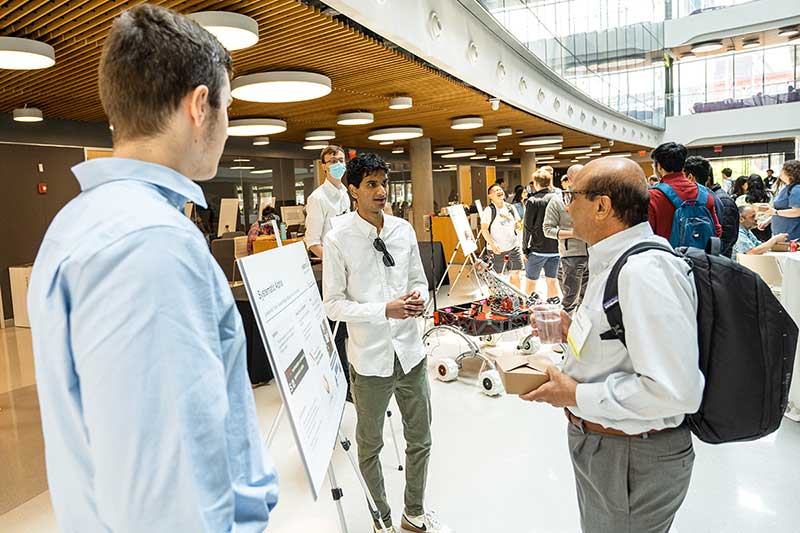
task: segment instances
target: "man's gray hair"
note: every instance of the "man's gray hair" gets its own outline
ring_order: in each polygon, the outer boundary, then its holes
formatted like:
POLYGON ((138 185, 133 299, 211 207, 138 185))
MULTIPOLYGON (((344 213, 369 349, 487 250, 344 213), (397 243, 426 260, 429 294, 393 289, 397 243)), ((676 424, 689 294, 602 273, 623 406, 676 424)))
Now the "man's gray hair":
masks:
POLYGON ((584 165, 580 164, 575 164, 571 166, 570 166, 567 171, 567 175, 570 179, 574 179, 574 178, 584 167, 584 165))

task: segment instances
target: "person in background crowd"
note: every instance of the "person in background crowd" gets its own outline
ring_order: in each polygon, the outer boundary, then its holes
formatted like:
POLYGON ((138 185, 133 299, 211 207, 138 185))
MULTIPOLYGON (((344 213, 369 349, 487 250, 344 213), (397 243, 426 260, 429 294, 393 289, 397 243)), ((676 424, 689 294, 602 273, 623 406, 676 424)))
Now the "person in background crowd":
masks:
POLYGON ((744 254, 759 255, 768 251, 776 244, 785 242, 788 236, 785 232, 773 236, 763 243, 751 230, 757 227, 756 210, 752 205, 746 205, 737 208, 740 216, 739 225, 738 238, 733 248, 734 260, 738 254, 744 254))
POLYGON ((521 224, 521 220, 516 209, 505 201, 505 194, 502 188, 495 183, 488 188, 488 204, 481 217, 481 232, 491 252, 491 260, 495 271, 499 273, 505 270, 510 272, 511 282, 520 287, 520 272, 523 267, 523 261, 518 240, 518 230, 521 224), (505 265, 505 257, 509 258, 508 265, 505 265))
POLYGON ((746 202, 750 204, 763 203, 767 203, 771 200, 771 196, 767 189, 763 180, 758 174, 751 174, 748 178, 748 184, 746 194, 746 202))
POLYGON ((657 185, 660 182, 658 177, 654 175, 651 175, 648 179, 648 183, 650 187, 657 185))
POLYGON ((511 203, 515 208, 520 218, 524 217, 524 206, 527 200, 528 195, 524 188, 520 185, 517 185, 514 191, 514 195, 511 203))
POLYGON ((247 240, 247 248, 248 254, 253 254, 253 245, 259 235, 274 235, 274 229, 271 222, 273 219, 278 226, 282 220, 273 206, 268 205, 262 210, 261 219, 253 223, 248 231, 247 240))
POLYGON ((733 185, 732 175, 732 171, 729 167, 724 167, 721 171, 723 181, 721 185, 723 189, 727 193, 732 197, 733 197, 732 191, 733 185))
POLYGON ((641 241, 668 242, 654 234, 648 222, 648 206, 650 202, 645 176, 638 164, 626 159, 602 158, 589 162, 576 178, 571 190, 564 194, 568 212, 573 219, 575 236, 586 241, 590 248, 590 277, 586 295, 573 320, 562 314, 562 327, 569 327, 569 347, 562 372, 552 365, 546 369, 550 380, 521 399, 548 403, 564 411, 568 419, 568 447, 574 469, 582 532, 589 533, 667 533, 687 493, 693 468, 694 455, 691 432, 683 422, 686 413, 697 412, 703 395, 704 377, 700 370, 696 315, 698 301, 691 271, 683 259, 664 251, 651 250, 631 257, 619 273, 619 301, 625 320, 626 345, 616 339, 604 340, 608 324, 603 311, 605 285, 617 257, 641 241))
POLYGON ((88 160, 72 168, 83 191, 56 215, 42 242, 31 274, 28 299, 49 489, 60 532, 261 532, 266 528, 277 500, 277 474, 262 442, 247 366, 245 334, 228 282, 197 229, 182 211, 187 200, 205 207, 204 193, 196 182, 214 178, 226 142, 232 68, 231 56, 215 37, 189 18, 161 7, 142 3, 122 12, 113 22, 99 58, 99 93, 103 109, 113 125, 113 157, 88 160))
MULTIPOLYGON (((572 220, 565 208, 563 200, 563 194, 556 194, 551 197, 546 208, 545 217, 543 223, 543 230, 546 237, 558 240, 558 249, 560 257, 560 265, 558 276, 563 298, 562 302, 564 310, 571 315, 580 304, 583 298, 589 279, 587 246, 585 242, 574 237, 572 220)), ((563 191, 568 192, 574 179, 584 166, 578 164, 570 166, 562 180, 563 191)))
POLYGON ((342 179, 346 169, 346 162, 344 150, 340 147, 335 145, 330 145, 323 149, 320 155, 321 168, 325 178, 324 182, 309 195, 306 206, 306 223, 305 242, 309 251, 319 258, 323 258, 323 242, 325 236, 332 226, 331 220, 335 217, 350 211, 351 202, 346 189, 342 183, 342 179))
MULTIPOLYGON (((683 170, 688 151, 685 146, 672 142, 661 144, 651 152, 654 172, 659 178, 661 182, 671 187, 680 199, 684 201, 697 198, 699 192, 698 186, 684 175, 683 170)), ((649 188, 650 199, 649 220, 655 234, 665 238, 669 240, 672 228, 675 207, 662 191, 657 188, 649 188)), ((712 194, 707 207, 711 214, 715 229, 715 235, 720 238, 722 230, 715 207, 715 201, 716 197, 712 194)))
POLYGON ((789 160, 784 163, 779 179, 784 184, 774 201, 773 206, 762 207, 758 209, 771 217, 772 232, 787 234, 789 240, 800 239, 800 187, 796 186, 800 183, 800 160, 789 160))
MULTIPOLYGON (((526 278, 535 284, 544 268, 545 279, 547 287, 547 302, 555 304, 561 303, 558 293, 559 245, 557 240, 549 237, 545 234, 544 225, 545 216, 550 199, 558 195, 552 187, 552 175, 543 167, 533 174, 534 184, 536 192, 528 198, 525 210, 525 218, 523 238, 523 253, 527 256, 526 273, 526 278)), ((533 291, 525 289, 529 293, 533 291)))
POLYGON ((769 193, 773 193, 775 190, 775 185, 778 180, 778 176, 774 176, 774 171, 771 169, 766 169, 766 176, 764 179, 764 183, 765 187, 769 193))
POLYGON ((746 205, 746 196, 748 184, 748 176, 741 176, 737 177, 732 186, 729 194, 735 201, 737 206, 746 205))
POLYGON ((744 205, 754 205, 758 208, 756 212, 757 226, 751 230, 762 242, 767 241, 772 234, 769 217, 763 206, 767 206, 771 204, 772 198, 769 192, 766 191, 762 178, 757 174, 751 174, 747 180, 746 193, 737 199, 737 207, 744 205), (739 200, 743 198, 743 202, 739 200))
POLYGON ((688 179, 697 183, 703 184, 715 194, 715 208, 720 218, 720 223, 722 227, 721 244, 721 255, 731 257, 733 247, 738 237, 739 225, 739 211, 733 199, 723 191, 720 185, 714 183, 712 168, 708 160, 700 156, 689 156, 684 165, 684 171, 688 179))

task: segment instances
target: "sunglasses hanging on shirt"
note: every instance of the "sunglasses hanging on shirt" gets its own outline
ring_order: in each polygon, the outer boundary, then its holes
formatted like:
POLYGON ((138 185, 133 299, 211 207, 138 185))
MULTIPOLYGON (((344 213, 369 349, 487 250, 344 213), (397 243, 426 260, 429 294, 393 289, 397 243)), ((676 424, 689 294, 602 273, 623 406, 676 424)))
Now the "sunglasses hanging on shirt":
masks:
POLYGON ((379 236, 373 242, 373 247, 378 251, 383 254, 383 262, 386 267, 391 267, 395 266, 395 262, 393 258, 388 251, 384 242, 379 236))

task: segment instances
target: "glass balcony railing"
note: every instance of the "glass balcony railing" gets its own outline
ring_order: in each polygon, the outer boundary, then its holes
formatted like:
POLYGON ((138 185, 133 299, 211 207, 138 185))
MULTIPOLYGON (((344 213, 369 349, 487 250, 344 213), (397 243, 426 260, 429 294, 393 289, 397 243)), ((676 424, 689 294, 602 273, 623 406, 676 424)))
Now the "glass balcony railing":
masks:
POLYGON ((682 93, 675 95, 668 95, 667 98, 675 103, 675 109, 680 109, 682 114, 694 114, 734 109, 739 109, 796 102, 800 102, 800 92, 794 86, 783 83, 769 85, 762 85, 757 93, 747 97, 715 99, 712 94, 711 99, 706 91, 682 93))
POLYGON ((751 2, 755 0, 673 0, 671 18, 675 19, 726 8, 737 5, 751 2))

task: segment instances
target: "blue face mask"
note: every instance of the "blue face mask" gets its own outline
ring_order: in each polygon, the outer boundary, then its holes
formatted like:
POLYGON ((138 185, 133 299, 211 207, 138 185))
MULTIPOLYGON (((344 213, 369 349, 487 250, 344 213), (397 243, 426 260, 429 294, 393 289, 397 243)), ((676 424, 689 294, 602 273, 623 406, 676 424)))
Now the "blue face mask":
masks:
POLYGON ((337 162, 330 166, 329 171, 330 175, 335 179, 340 180, 344 175, 346 170, 346 166, 341 162, 337 162))

